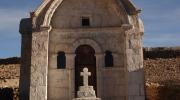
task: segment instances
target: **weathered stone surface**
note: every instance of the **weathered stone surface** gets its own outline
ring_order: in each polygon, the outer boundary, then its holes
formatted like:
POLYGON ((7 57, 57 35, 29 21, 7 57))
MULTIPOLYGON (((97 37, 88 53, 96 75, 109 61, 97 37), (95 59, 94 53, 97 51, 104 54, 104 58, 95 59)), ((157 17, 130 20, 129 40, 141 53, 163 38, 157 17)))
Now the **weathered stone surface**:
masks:
POLYGON ((77 92, 78 98, 90 98, 88 97, 92 98, 95 97, 96 99, 96 94, 94 88, 93 90, 93 86, 80 86, 79 89, 78 94, 77 92))
POLYGON ((128 0, 75 0, 44 0, 41 6, 33 13, 31 13, 31 18, 27 20, 23 20, 23 24, 21 26, 22 38, 22 54, 23 58, 22 65, 21 76, 27 76, 22 78, 20 83, 21 89, 26 95, 21 94, 22 100, 28 100, 30 93, 30 100, 72 100, 75 96, 75 79, 76 49, 82 45, 87 45, 93 48, 95 52, 95 59, 97 96, 103 98, 103 100, 123 100, 138 96, 143 97, 143 84, 144 82, 142 68, 143 70, 142 42, 143 28, 143 24, 138 15, 138 12, 134 5, 128 0), (58 52, 64 52, 66 60, 66 69, 57 69, 57 58, 58 52), (105 67, 105 51, 111 51, 113 58, 113 66, 109 68, 105 67), (86 27, 82 26, 82 18, 85 17, 89 19, 90 26, 86 27), (27 31, 30 36, 27 41, 25 35, 27 31), (29 21, 33 25, 30 27, 29 21), (29 74, 25 72, 29 70, 29 74), (21 85, 25 83, 25 86, 21 85), (130 92, 131 88, 133 92, 130 92))
POLYGON ((32 46, 31 63, 31 73, 30 90, 30 100, 46 100, 47 98, 47 76, 48 60, 48 30, 46 31, 39 32, 37 33, 33 33, 32 36, 32 46))

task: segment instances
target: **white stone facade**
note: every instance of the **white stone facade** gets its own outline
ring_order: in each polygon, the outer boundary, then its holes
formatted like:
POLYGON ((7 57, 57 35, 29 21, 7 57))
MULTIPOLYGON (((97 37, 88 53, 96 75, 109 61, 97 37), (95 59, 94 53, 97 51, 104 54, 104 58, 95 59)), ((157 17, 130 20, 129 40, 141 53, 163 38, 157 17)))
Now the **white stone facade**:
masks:
POLYGON ((87 45, 93 48, 95 52, 96 64, 95 63, 96 73, 97 98, 98 96, 103 100, 145 100, 144 87, 143 58, 142 49, 142 38, 144 29, 143 24, 138 15, 139 11, 133 5, 130 0, 45 0, 35 12, 31 13, 31 18, 23 19, 20 25, 20 32, 22 35, 22 61, 21 68, 20 91, 20 96, 21 100, 72 100, 75 96, 76 91, 75 90, 75 65, 76 49, 82 45, 87 45), (57 69, 57 55, 59 51, 65 52, 66 60, 66 69, 57 69), (105 67, 105 53, 107 50, 112 52, 113 58, 113 67, 105 67), (89 18, 90 24, 89 26, 85 27, 81 25, 81 17, 85 17, 89 18))

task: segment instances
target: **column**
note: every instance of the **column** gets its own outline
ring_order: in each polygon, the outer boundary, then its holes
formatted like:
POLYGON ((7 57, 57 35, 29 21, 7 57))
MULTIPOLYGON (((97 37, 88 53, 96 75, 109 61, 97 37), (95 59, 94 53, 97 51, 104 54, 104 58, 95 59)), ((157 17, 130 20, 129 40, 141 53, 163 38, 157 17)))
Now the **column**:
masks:
POLYGON ((103 79, 102 74, 102 70, 104 66, 104 54, 98 53, 99 54, 95 54, 96 58, 96 65, 97 79, 97 97, 101 97, 100 98, 103 96, 102 91, 102 87, 103 87, 102 83, 103 79))
POLYGON ((47 100, 47 84, 48 66, 48 52, 49 34, 49 28, 44 27, 43 29, 38 32, 33 32, 32 35, 32 47, 31 64, 31 75, 30 80, 31 78, 30 87, 30 100, 47 100))

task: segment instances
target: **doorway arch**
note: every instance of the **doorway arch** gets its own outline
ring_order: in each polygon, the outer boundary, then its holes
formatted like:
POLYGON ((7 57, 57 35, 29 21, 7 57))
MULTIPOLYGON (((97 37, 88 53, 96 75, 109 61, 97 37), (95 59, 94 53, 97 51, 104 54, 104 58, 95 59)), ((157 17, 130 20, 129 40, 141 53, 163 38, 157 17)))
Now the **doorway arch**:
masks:
POLYGON ((81 75, 80 77, 80 72, 82 72, 83 68, 86 67, 90 70, 88 71, 91 72, 91 76, 89 78, 89 85, 93 86, 97 94, 97 83, 96 68, 96 60, 94 47, 93 49, 91 46, 87 45, 80 45, 75 51, 76 56, 75 57, 75 90, 76 94, 75 92, 76 96, 77 96, 78 87, 83 85, 83 81, 81 75))

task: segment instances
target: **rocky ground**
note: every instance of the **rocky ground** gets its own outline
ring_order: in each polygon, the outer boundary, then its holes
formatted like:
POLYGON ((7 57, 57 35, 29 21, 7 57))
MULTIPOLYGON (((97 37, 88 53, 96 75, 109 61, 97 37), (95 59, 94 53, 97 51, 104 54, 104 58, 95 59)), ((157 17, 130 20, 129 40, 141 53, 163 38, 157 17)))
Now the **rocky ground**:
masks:
MULTIPOLYGON (((9 79, 10 80, 14 80, 19 79, 20 75, 19 71, 20 73, 20 64, 10 64, 6 65, 0 65, 0 87, 2 87, 6 85, 1 83, 7 83, 9 79)), ((13 86, 14 85, 15 87, 15 84, 11 85, 13 84, 7 84, 8 86, 12 85, 13 86)))
POLYGON ((164 59, 158 58, 156 59, 150 59, 144 60, 144 67, 146 83, 146 99, 149 100, 180 100, 180 58, 172 58, 164 59))
POLYGON ((165 84, 173 84, 180 85, 180 64, 178 64, 180 61, 180 59, 176 58, 163 59, 159 58, 157 59, 152 59, 144 60, 144 64, 145 74, 146 82, 156 83, 165 84))
POLYGON ((8 97, 8 100, 16 100, 20 99, 18 98, 19 96, 19 91, 18 87, 19 83, 20 71, 20 64, 0 64, 0 100, 7 100, 6 98, 8 97))
MULTIPOLYGON (((157 58, 155 59, 148 59, 144 60, 144 67, 146 82, 146 96, 147 100, 180 100, 180 58, 169 58, 165 59, 157 58)), ((19 75, 20 69, 20 64, 12 64, 6 63, 8 64, 0 64, 0 97, 3 98, 2 96, 7 94, 6 90, 7 91, 13 90, 14 100, 18 100, 18 89, 19 79, 20 73, 19 75)), ((7 99, 3 99, 1 100, 5 100, 7 99)))

